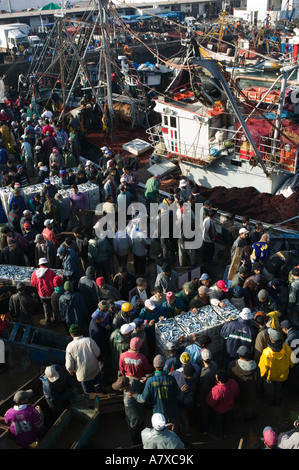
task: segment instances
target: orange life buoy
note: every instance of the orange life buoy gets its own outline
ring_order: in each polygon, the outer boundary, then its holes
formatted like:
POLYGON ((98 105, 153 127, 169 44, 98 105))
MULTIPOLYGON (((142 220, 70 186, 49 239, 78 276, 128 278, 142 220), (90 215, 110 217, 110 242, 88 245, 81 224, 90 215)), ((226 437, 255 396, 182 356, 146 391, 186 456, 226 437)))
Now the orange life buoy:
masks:
POLYGON ((128 55, 132 55, 133 53, 133 52, 132 48, 126 45, 125 47, 124 45, 124 53, 128 55))

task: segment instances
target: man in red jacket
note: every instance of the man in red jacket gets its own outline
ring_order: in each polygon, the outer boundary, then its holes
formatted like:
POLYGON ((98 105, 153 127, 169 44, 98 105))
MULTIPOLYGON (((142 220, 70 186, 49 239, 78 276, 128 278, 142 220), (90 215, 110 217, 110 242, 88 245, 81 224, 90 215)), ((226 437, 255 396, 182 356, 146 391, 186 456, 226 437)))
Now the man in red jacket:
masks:
POLYGON ((211 410, 211 437, 217 440, 223 437, 226 437, 230 420, 231 414, 235 401, 238 397, 240 392, 238 383, 233 379, 229 379, 227 371, 218 370, 215 377, 216 381, 216 385, 211 389, 206 398, 206 402, 211 410))
POLYGON ((52 311, 51 302, 51 296, 54 291, 54 286, 53 281, 56 276, 56 274, 53 270, 49 269, 48 260, 45 258, 39 258, 39 267, 32 273, 31 280, 31 284, 35 287, 40 298, 42 303, 45 316, 45 319, 40 321, 41 324, 49 326, 54 324, 54 322, 51 322, 52 311))
POLYGON ((119 364, 119 368, 120 372, 123 376, 132 377, 139 379, 143 378, 148 374, 153 374, 153 368, 148 362, 147 358, 143 354, 139 352, 143 342, 141 338, 137 337, 133 337, 130 342, 130 347, 128 351, 126 351, 120 355, 119 364))

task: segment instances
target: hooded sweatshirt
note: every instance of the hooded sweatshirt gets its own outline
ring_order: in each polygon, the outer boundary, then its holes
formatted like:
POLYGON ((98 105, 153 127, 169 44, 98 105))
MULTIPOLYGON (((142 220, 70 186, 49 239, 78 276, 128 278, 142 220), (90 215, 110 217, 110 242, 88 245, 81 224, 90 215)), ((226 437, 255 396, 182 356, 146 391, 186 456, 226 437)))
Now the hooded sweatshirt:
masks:
POLYGON ((268 347, 263 350, 260 360, 258 365, 260 369, 260 373, 261 377, 266 379, 270 381, 275 381, 282 382, 287 380, 289 373, 290 368, 294 366, 294 363, 291 358, 292 352, 291 348, 281 340, 274 343, 269 342, 268 347))
POLYGON ((31 277, 31 284, 37 289, 38 295, 42 298, 46 298, 50 299, 52 294, 54 291, 53 280, 56 276, 56 273, 52 270, 46 267, 38 267, 33 273, 31 277))
POLYGON ((256 381, 258 368, 256 362, 252 360, 245 360, 240 358, 231 362, 229 366, 228 373, 230 378, 235 379, 238 384, 240 388, 240 399, 244 402, 252 402, 254 398, 256 389, 256 381))
POLYGON ((92 266, 88 266, 86 270, 86 275, 80 278, 78 286, 78 290, 83 297, 86 305, 90 314, 91 314, 96 310, 98 303, 98 289, 95 281, 96 277, 96 269, 92 266))

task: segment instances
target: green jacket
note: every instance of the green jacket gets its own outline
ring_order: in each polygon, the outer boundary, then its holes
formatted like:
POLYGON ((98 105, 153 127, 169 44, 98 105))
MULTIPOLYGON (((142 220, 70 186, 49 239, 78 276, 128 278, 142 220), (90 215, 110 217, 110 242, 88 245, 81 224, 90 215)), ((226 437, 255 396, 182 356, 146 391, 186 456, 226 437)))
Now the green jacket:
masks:
POLYGON ((121 354, 129 349, 130 343, 130 337, 126 337, 121 334, 119 329, 117 329, 112 332, 110 336, 111 356, 112 368, 115 372, 119 370, 119 359, 121 354))
POLYGON ((105 239, 93 239, 89 240, 88 251, 88 258, 90 265, 94 265, 96 263, 100 263, 109 260, 112 255, 112 246, 107 238, 103 238, 105 239))
POLYGON ((160 183, 159 179, 158 179, 153 176, 146 181, 145 188, 145 197, 150 197, 154 198, 158 196, 159 193, 160 183))
POLYGON ((158 431, 154 429, 149 428, 145 428, 141 433, 142 442, 143 444, 143 449, 184 449, 185 447, 183 443, 180 439, 175 432, 171 431, 167 428, 161 431, 158 431))

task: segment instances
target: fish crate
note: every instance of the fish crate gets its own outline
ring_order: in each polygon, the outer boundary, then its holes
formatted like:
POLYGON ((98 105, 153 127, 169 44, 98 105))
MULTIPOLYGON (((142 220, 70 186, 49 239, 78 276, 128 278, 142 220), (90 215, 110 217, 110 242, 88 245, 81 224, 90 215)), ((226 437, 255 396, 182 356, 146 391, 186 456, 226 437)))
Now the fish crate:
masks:
POLYGON ((196 315, 202 323, 204 328, 203 329, 203 333, 201 334, 207 334, 211 337, 213 337, 219 334, 224 321, 215 311, 213 306, 208 305, 208 306, 201 307, 198 311, 196 315))
POLYGON ((175 320, 177 324, 184 332, 185 335, 190 335, 194 334, 198 335, 204 329, 204 325, 202 322, 194 313, 190 312, 186 312, 175 317, 175 320))
POLYGON ((185 336, 185 333, 176 322, 174 318, 170 318, 168 319, 160 320, 155 326, 156 345, 159 350, 164 354, 165 350, 165 345, 169 342, 175 342, 181 336, 185 336))
POLYGON ((221 300, 226 304, 226 307, 223 307, 213 306, 214 311, 218 314, 217 315, 225 321, 229 319, 234 319, 238 318, 240 313, 238 309, 231 304, 228 299, 221 300))
MULTIPOLYGON (((222 352, 223 344, 223 340, 220 335, 221 328, 224 322, 213 310, 209 309, 209 310, 215 319, 215 323, 202 321, 198 314, 194 314, 193 312, 188 312, 175 316, 177 317, 162 320, 155 325, 156 339, 156 348, 158 352, 164 356, 166 356, 165 347, 167 342, 176 342, 180 336, 187 338, 194 334, 199 338, 202 335, 207 334, 211 337, 212 341, 211 345, 209 347, 213 353, 222 352)), ((189 342, 185 341, 186 346, 188 346, 189 342)), ((202 307, 202 309, 206 309, 206 307, 202 307)))

